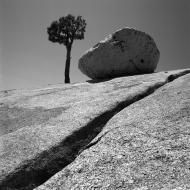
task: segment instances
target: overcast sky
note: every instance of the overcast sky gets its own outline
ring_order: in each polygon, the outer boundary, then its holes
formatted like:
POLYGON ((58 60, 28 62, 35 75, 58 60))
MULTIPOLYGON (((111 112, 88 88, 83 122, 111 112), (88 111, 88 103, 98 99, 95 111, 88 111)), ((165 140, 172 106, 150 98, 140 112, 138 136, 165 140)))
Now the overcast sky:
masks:
POLYGON ((72 83, 81 82, 89 79, 78 70, 78 60, 84 52, 99 41, 104 39, 107 35, 123 27, 133 27, 146 32, 153 37, 160 51, 161 55, 157 71, 177 69, 190 67, 190 0, 0 0, 0 89, 5 89, 26 88, 42 86, 49 84, 64 83, 64 73, 66 50, 63 45, 56 44, 48 41, 48 37, 46 31, 47 27, 55 20, 70 13, 74 15, 80 15, 87 20, 87 26, 84 40, 75 41, 72 50, 71 71, 70 75, 72 83))

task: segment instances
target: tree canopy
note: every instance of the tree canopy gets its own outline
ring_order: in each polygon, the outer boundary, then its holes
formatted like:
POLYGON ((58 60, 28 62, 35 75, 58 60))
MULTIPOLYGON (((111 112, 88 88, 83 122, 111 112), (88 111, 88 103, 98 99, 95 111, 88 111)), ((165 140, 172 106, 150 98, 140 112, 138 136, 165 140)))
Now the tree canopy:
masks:
POLYGON ((72 44, 74 40, 79 40, 84 39, 84 35, 86 26, 86 21, 80 16, 78 16, 76 17, 70 14, 66 16, 58 19, 60 20, 52 22, 52 24, 48 27, 47 31, 49 35, 49 40, 55 43, 57 43, 65 45, 66 47, 72 44))

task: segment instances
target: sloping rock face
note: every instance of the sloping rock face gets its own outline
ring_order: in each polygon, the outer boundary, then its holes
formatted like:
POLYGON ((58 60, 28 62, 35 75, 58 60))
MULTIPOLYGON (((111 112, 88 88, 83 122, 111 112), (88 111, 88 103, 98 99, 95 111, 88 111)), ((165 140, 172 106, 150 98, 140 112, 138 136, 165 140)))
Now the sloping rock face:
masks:
POLYGON ((93 79, 107 78, 111 78, 129 75, 141 74, 148 73, 152 73, 156 68, 160 55, 159 51, 153 39, 147 34, 138 30, 130 28, 123 28, 110 35, 104 40, 95 45, 94 47, 89 50, 80 58, 79 63, 79 68, 84 74, 93 79))
POLYGON ((162 190, 190 189, 190 75, 187 75, 161 88, 151 95, 131 105, 120 112, 116 115, 107 123, 102 131, 89 145, 87 149, 82 152, 74 162, 53 177, 47 182, 35 190, 52 189, 60 189, 64 190, 68 189, 72 190, 77 189, 97 189, 108 190, 123 189, 132 190, 164 189, 162 190))
POLYGON ((188 140, 189 109, 188 104, 189 86, 189 69, 142 75, 120 78, 98 83, 85 83, 70 85, 56 85, 40 89, 26 90, 16 90, 4 92, 0 92, 0 189, 33 189, 38 186, 42 189, 92 189, 96 188, 103 189, 114 189, 116 184, 120 184, 119 190, 126 187, 136 188, 155 185, 155 190, 163 182, 162 177, 167 176, 175 170, 176 174, 167 178, 170 184, 177 187, 182 184, 187 185, 189 157, 188 140), (164 87, 148 98, 146 97, 162 86, 164 87), (155 180, 160 178, 160 184, 155 180), (183 75, 188 76, 183 79, 183 75))

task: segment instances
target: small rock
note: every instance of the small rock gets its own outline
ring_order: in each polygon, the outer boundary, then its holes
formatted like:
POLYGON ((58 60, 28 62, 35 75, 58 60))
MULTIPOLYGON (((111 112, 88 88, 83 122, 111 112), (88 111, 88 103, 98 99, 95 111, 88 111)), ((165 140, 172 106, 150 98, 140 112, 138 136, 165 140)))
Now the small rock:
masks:
POLYGON ((80 58, 79 63, 79 68, 84 74, 93 79, 113 78, 122 76, 139 74, 152 73, 156 68, 160 55, 159 51, 153 39, 149 35, 145 33, 132 28, 123 28, 108 36, 105 40, 101 41, 89 50, 80 58))

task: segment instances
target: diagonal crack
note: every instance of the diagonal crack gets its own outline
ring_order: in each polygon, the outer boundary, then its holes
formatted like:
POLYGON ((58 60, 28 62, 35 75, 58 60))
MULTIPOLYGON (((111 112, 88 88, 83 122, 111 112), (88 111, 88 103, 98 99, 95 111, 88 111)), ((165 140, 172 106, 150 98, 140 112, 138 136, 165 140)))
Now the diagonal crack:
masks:
POLYGON ((30 190, 40 185, 46 181, 56 173, 63 169, 65 167, 72 162, 73 162, 78 155, 80 153, 84 150, 89 148, 98 142, 102 137, 98 138, 95 142, 91 142, 103 129, 106 124, 112 117, 125 108, 130 105, 146 97, 162 86, 174 80, 179 77, 184 75, 190 73, 190 70, 186 70, 182 72, 174 75, 169 75, 166 81, 158 83, 154 85, 149 87, 142 93, 135 96, 130 99, 123 101, 119 103, 112 109, 107 111, 100 115, 95 118, 82 128, 74 132, 60 143, 60 144, 55 146, 50 149, 43 152, 37 157, 33 160, 27 161, 24 166, 8 176, 6 178, 0 185, 0 189, 4 190, 9 189, 30 190))

